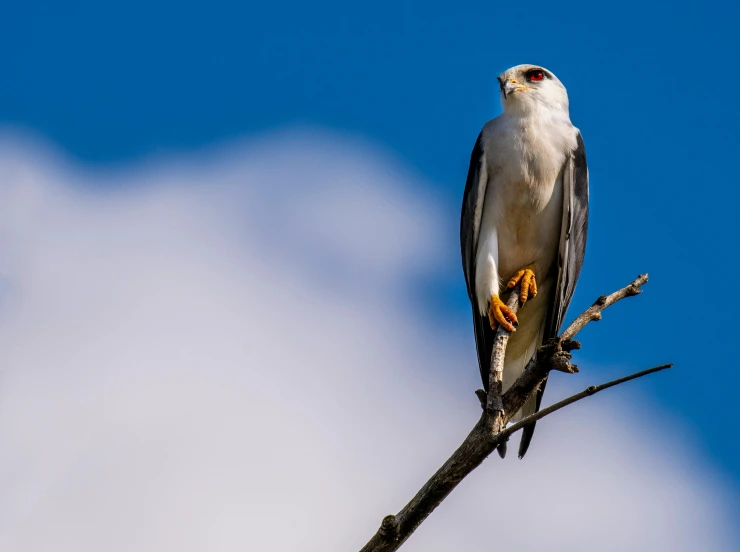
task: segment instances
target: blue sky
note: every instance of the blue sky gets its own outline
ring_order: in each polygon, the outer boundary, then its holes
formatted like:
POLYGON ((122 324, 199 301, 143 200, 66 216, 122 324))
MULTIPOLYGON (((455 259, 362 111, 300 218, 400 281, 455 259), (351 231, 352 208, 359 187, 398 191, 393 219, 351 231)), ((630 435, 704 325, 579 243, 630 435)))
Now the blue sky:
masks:
POLYGON ((84 1, 64 3, 18 3, 3 6, 0 26, 0 75, 0 122, 4 127, 31 132, 86 165, 109 167, 173 153, 185 153, 246 136, 297 126, 326 128, 375 145, 419 176, 426 192, 444 205, 450 238, 447 269, 428 278, 420 292, 431 314, 459 320, 460 334, 470 332, 466 297, 455 246, 457 220, 469 153, 481 125, 500 111, 494 77, 507 67, 524 62, 540 63, 555 72, 569 89, 572 119, 584 135, 591 175, 592 214, 586 263, 572 312, 645 271, 652 276, 643 296, 608 311, 603 322, 583 332, 585 350, 577 356, 582 365, 598 366, 603 372, 586 376, 594 380, 672 360, 677 369, 639 382, 657 408, 682 417, 686 430, 737 483, 740 473, 736 397, 739 380, 734 351, 739 303, 735 291, 738 184, 736 169, 740 43, 736 28, 740 8, 732 2, 625 2, 609 7, 592 2, 463 3, 376 2, 364 5, 332 2, 256 4, 248 3, 128 2, 119 6, 84 1))

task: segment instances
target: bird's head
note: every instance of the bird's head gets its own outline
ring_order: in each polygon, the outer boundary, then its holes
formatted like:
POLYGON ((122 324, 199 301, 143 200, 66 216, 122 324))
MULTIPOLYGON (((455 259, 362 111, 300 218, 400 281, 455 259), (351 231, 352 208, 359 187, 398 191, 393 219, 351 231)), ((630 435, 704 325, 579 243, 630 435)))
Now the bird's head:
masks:
POLYGON ((544 108, 550 110, 568 112, 568 98, 566 89, 554 74, 546 69, 536 65, 524 64, 508 69, 498 77, 500 87, 503 106, 505 112, 518 112, 524 114, 544 108))

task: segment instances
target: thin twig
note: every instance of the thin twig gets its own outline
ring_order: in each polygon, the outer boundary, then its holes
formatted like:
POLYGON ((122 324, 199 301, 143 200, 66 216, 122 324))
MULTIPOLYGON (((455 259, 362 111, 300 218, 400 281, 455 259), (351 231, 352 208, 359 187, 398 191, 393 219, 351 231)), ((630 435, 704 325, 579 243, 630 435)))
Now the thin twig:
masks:
POLYGON ((563 341, 570 341, 586 325, 590 322, 600 320, 602 311, 620 300, 626 297, 634 296, 642 293, 641 286, 648 282, 648 274, 642 274, 627 286, 609 295, 603 295, 598 298, 591 307, 586 310, 571 323, 566 330, 561 333, 560 338, 563 341))
POLYGON ((674 365, 670 363, 648 369, 602 384, 590 387, 578 393, 556 403, 533 414, 506 428, 501 433, 507 437, 525 426, 586 397, 591 396, 603 390, 634 379, 670 368, 674 365))

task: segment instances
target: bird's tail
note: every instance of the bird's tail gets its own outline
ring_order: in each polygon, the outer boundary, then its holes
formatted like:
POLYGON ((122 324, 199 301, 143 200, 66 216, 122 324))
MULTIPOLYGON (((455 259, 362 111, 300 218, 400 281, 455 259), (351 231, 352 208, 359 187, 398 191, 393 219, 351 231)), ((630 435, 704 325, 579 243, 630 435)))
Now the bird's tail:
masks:
POLYGON ((519 422, 524 418, 535 413, 536 411, 536 393, 533 393, 531 397, 527 400, 520 410, 514 415, 510 421, 513 423, 519 422))
MULTIPOLYGON (((527 364, 534 354, 542 342, 542 327, 535 337, 518 357, 514 359, 506 360, 504 368, 504 390, 511 386, 525 369, 527 364)), ((530 415, 534 414, 538 409, 541 398, 541 393, 533 393, 524 404, 520 410, 511 418, 510 422, 515 423, 530 415)), ((519 450, 519 457, 522 458, 529 447, 534 429, 534 423, 523 429, 519 450)))
MULTIPOLYGON (((521 374, 537 349, 539 345, 539 338, 532 343, 520 357, 511 361, 506 361, 504 369, 504 374, 509 376, 510 381, 503 384, 506 390, 521 374)), ((520 410, 511 418, 510 422, 515 423, 528 416, 536 412, 536 394, 533 394, 524 404, 520 410)))

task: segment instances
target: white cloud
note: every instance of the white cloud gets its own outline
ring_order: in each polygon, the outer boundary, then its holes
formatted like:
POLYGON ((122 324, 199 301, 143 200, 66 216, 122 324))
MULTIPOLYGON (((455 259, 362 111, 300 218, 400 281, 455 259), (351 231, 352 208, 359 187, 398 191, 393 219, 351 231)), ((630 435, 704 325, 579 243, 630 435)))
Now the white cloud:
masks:
MULTIPOLYGON (((301 133, 234 145, 187 158, 170 158, 107 171, 90 171, 7 137, 0 142, 0 342, 0 549, 15 551, 359 550, 385 514, 398 510, 458 444, 478 416, 476 400, 469 388, 472 352, 425 320, 401 293, 419 271, 439 269, 443 256, 440 208, 418 192, 413 177, 364 145, 343 143, 329 135, 301 133), (449 366, 458 366, 459 378, 450 378, 449 366)), ((645 427, 645 418, 621 418, 618 401, 593 399, 543 422, 526 461, 490 459, 455 491, 403 548, 410 551, 488 550, 494 534, 504 550, 731 550, 737 542, 724 509, 727 499, 711 466, 691 452, 690 443, 662 437, 669 420, 645 427)))

